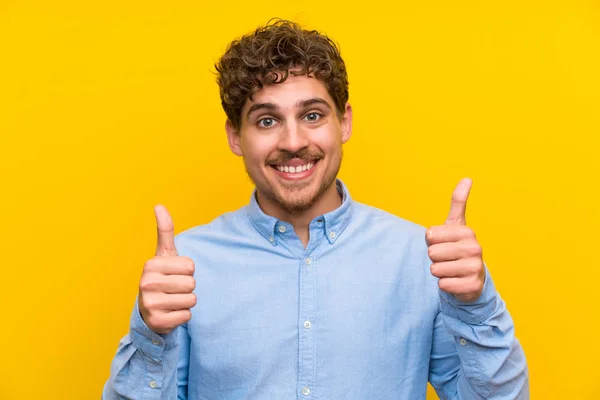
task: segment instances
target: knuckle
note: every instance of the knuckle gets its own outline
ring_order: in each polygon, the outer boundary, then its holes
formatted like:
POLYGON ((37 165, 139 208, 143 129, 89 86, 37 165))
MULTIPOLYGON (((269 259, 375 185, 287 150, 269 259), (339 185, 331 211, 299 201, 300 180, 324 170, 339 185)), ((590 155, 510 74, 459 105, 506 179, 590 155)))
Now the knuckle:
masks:
POLYGON ((467 270, 470 276, 471 275, 477 275, 480 269, 480 265, 477 259, 471 259, 470 262, 467 263, 467 270))
POLYGON ((191 304, 191 308, 192 307, 196 306, 197 302, 197 296, 193 293, 192 292, 190 300, 191 304))
POLYGON ((430 267, 430 271, 432 275, 437 276, 438 270, 438 268, 436 264, 434 262, 430 267))
POLYGON ((432 241, 434 237, 434 233, 433 228, 429 228, 426 230, 426 234, 425 234, 427 241, 431 242, 432 241))
POLYGON ((189 292, 193 292, 195 290, 196 286, 196 280, 192 277, 186 281, 188 281, 188 290, 189 292))
POLYGON ((145 308, 148 310, 155 310, 157 307, 158 303, 156 299, 152 297, 148 298, 146 296, 143 301, 144 308, 145 308))
POLYGON ((154 270, 155 266, 155 260, 153 259, 148 259, 144 264, 144 271, 146 272, 150 272, 154 270))
POLYGON ((154 313, 152 313, 148 315, 147 325, 150 327, 157 328, 163 328, 164 320, 160 317, 161 316, 154 313))
POLYGON ((475 293, 479 292, 482 288, 481 282, 480 282, 478 278, 475 278, 471 284, 469 288, 471 293, 475 293))
POLYGON ((448 287, 447 280, 445 279, 439 279, 438 284, 438 286, 440 289, 445 291, 449 289, 448 287))
POLYGON ((473 229, 467 226, 464 226, 463 229, 463 236, 467 238, 474 239, 476 238, 475 233, 473 229))
POLYGON ((191 310, 187 309, 188 310, 183 310, 182 314, 183 322, 187 322, 187 321, 191 320, 192 315, 191 310))
POLYGON ((191 275, 194 273, 195 269, 195 264, 193 260, 189 257, 184 257, 185 262, 185 266, 187 273, 191 275))
POLYGON ((435 252, 433 247, 431 246, 429 247, 428 248, 428 255, 430 259, 433 259, 435 256, 435 252))
POLYGON ((157 274, 146 274, 141 278, 139 287, 140 291, 145 292, 153 292, 157 291, 160 287, 160 282, 158 278, 157 274))
POLYGON ((141 292, 148 292, 153 290, 154 289, 154 285, 153 280, 147 277, 145 277, 140 280, 139 288, 141 292))
POLYGON ((468 252, 470 256, 477 256, 481 255, 482 251, 481 247, 477 241, 470 241, 468 247, 468 252))
POLYGON ((157 273, 161 273, 164 271, 166 262, 164 257, 158 256, 157 256, 150 259, 145 263, 145 272, 157 273))
POLYGON ((482 259, 479 257, 478 256, 475 263, 476 267, 475 271, 479 277, 479 274, 483 271, 484 267, 482 259))

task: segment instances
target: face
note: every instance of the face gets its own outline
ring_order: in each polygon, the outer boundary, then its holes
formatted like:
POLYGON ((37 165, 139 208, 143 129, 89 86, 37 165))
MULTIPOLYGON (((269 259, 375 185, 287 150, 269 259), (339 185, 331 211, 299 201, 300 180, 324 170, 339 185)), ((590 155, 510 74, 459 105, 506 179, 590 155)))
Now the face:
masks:
POLYGON ((309 210, 334 183, 341 164, 342 154, 342 145, 350 138, 352 114, 350 104, 346 105, 344 115, 340 116, 336 111, 335 105, 324 84, 317 79, 305 76, 290 75, 285 82, 264 87, 247 100, 241 112, 241 127, 236 131, 228 121, 226 127, 230 148, 235 154, 243 157, 246 169, 258 192, 259 198, 288 213, 295 214, 309 210))

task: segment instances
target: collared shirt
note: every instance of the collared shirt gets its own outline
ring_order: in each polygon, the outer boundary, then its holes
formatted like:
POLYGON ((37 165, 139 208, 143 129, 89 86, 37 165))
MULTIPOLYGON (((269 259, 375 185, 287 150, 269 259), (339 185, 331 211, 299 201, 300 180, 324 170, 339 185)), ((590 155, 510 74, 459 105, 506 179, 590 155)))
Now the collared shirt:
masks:
POLYGON ((338 179, 337 184, 344 201, 337 209, 313 219, 309 226, 310 238, 306 249, 290 224, 267 215, 259 207, 254 192, 247 206, 177 235, 175 242, 179 255, 191 257, 195 263, 197 305, 192 310, 192 320, 166 335, 159 335, 151 331, 140 317, 136 302, 131 319, 130 332, 120 342, 103 395, 103 399, 257 399, 348 400, 425 399, 429 381, 442 399, 529 399, 529 387, 526 359, 514 332, 513 322, 487 271, 483 293, 475 303, 463 303, 439 289, 436 278, 432 276, 423 227, 375 208, 353 201, 344 183, 338 179))

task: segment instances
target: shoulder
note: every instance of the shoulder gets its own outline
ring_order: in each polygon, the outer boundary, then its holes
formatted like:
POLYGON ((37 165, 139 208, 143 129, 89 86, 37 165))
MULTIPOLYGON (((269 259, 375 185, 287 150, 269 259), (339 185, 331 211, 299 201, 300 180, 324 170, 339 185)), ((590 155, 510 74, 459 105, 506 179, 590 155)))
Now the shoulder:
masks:
POLYGON ((379 208, 355 201, 353 204, 353 216, 356 222, 360 225, 369 225, 379 230, 396 234, 402 234, 408 236, 423 236, 427 228, 415 222, 401 217, 379 208))
POLYGON ((226 241, 225 239, 229 237, 234 237, 245 231, 248 223, 247 212, 247 207, 245 206, 234 211, 224 213, 220 215, 208 222, 191 227, 177 234, 175 238, 175 242, 178 249, 190 246, 194 247, 201 243, 208 244, 212 242, 226 241))
POLYGON ((426 263, 427 249, 427 245, 425 235, 427 228, 413 221, 393 214, 387 211, 362 203, 355 202, 353 206, 352 221, 349 227, 353 240, 363 240, 372 245, 397 253, 410 254, 415 257, 420 258, 426 263))

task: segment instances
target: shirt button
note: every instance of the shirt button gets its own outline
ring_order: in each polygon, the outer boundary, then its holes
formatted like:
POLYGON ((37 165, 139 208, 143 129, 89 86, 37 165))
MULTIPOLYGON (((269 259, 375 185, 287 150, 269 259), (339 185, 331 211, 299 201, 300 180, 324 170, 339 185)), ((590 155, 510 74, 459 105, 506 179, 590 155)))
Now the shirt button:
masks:
POLYGON ((305 396, 308 396, 310 393, 310 389, 308 387, 304 387, 302 390, 302 394, 305 396))
POLYGON ((284 225, 280 225, 279 228, 278 227, 280 233, 285 233, 286 231, 286 227, 284 225))
POLYGON ((152 389, 153 387, 153 389, 157 387, 157 382, 155 380, 151 380, 149 384, 152 389))
POLYGON ((313 260, 309 257, 308 256, 305 260, 305 264, 307 265, 311 265, 312 261, 313 260))
POLYGON ((330 238, 333 239, 336 237, 336 233, 334 232, 330 232, 329 235, 330 238))
POLYGON ((310 329, 312 325, 310 321, 305 321, 303 325, 306 329, 310 329))
POLYGON ((273 238, 275 237, 271 236, 270 235, 269 240, 272 244, 273 243, 275 239, 273 238))
POLYGON ((463 338, 461 338, 459 342, 460 342, 461 346, 465 346, 467 343, 467 341, 463 338))
POLYGON ((158 340, 152 339, 152 342, 153 344, 158 346, 160 343, 158 340))

